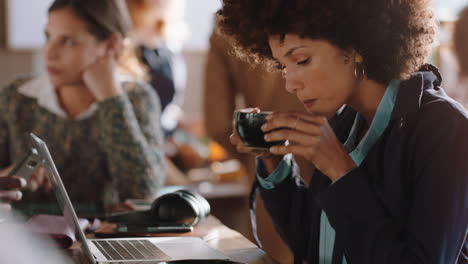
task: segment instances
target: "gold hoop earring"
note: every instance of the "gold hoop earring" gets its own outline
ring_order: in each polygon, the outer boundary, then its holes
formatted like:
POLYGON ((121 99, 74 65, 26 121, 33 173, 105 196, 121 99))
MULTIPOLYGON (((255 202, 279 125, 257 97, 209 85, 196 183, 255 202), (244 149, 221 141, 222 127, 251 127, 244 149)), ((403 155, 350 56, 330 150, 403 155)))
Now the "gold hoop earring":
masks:
POLYGON ((365 72, 363 64, 363 57, 359 54, 355 56, 355 67, 354 72, 355 78, 359 80, 363 78, 365 76, 365 72))
POLYGON ((365 75, 365 71, 363 65, 359 64, 356 64, 354 71, 354 75, 356 79, 361 80, 365 75))
POLYGON ((357 70, 358 66, 356 63, 354 71, 354 75, 356 79, 360 79, 359 78, 357 70))

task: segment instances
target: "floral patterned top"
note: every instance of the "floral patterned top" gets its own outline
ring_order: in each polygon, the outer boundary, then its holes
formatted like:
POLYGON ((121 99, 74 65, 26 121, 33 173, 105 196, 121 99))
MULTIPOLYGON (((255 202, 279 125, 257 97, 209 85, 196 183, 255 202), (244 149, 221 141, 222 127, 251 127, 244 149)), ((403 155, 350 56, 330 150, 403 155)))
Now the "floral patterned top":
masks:
MULTIPOLYGON (((44 85, 43 78, 20 78, 0 91, 0 169, 16 163, 22 158, 29 146, 29 132, 34 133, 46 142, 69 195, 78 213, 89 214, 101 213, 111 205, 129 198, 144 198, 153 197, 164 181, 165 175, 162 134, 160 124, 160 105, 158 96, 151 87, 144 83, 132 81, 121 82, 127 94, 110 98, 94 104, 74 120, 63 115, 51 85, 44 85), (44 103, 44 97, 54 99, 56 104, 44 103)), ((31 211, 31 204, 55 204, 54 194, 39 190, 35 192, 24 191, 22 201, 16 206, 31 211)))

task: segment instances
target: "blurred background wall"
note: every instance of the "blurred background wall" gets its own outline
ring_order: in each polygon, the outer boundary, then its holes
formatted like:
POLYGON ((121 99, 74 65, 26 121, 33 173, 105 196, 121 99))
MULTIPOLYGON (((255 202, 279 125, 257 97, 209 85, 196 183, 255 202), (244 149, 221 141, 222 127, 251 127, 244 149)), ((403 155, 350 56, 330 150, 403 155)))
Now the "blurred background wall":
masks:
MULTIPOLYGON (((41 56, 40 45, 43 41, 42 29, 45 22, 46 8, 52 0, 0 0, 0 85, 3 86, 19 74, 31 72, 36 74, 44 70, 41 56)), ((183 108, 187 114, 186 119, 191 120, 199 120, 202 115, 201 105, 203 84, 203 70, 206 59, 206 53, 208 46, 208 38, 212 29, 213 15, 214 11, 221 6, 220 0, 188 0, 186 8, 186 19, 190 28, 190 36, 183 46, 182 51, 187 63, 187 85, 185 97, 191 100, 185 100, 183 108)), ((435 0, 435 6, 436 14, 439 19, 446 20, 453 19, 461 8, 468 3, 464 0, 435 0)))

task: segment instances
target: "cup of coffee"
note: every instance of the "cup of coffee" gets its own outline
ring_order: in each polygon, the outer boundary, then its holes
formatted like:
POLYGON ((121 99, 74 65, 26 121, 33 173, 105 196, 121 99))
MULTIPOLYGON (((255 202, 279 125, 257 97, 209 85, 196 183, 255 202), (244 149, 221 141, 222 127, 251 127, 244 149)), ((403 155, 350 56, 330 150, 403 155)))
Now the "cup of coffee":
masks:
POLYGON ((234 112, 234 118, 235 128, 244 144, 248 147, 254 149, 264 150, 268 150, 271 146, 276 145, 283 145, 286 141, 281 141, 265 142, 264 137, 265 133, 261 130, 261 126, 266 122, 266 116, 272 112, 252 112, 251 109, 245 109, 243 110, 239 110, 234 112))

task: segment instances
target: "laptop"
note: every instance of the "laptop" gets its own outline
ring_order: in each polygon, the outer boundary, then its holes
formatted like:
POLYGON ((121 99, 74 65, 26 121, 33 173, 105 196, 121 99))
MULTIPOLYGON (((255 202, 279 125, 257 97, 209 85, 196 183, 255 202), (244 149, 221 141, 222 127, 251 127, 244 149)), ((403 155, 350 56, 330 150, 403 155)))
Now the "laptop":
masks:
POLYGON ((212 260, 228 260, 228 258, 220 252, 210 248, 200 237, 167 237, 135 238, 93 239, 87 239, 79 225, 78 219, 75 211, 48 149, 44 141, 31 133, 30 135, 33 146, 37 151, 43 160, 43 165, 47 171, 48 176, 53 188, 54 193, 68 225, 74 229, 78 240, 81 244, 82 250, 91 263, 95 264, 100 263, 144 263, 149 262, 154 263, 181 260, 212 260))

